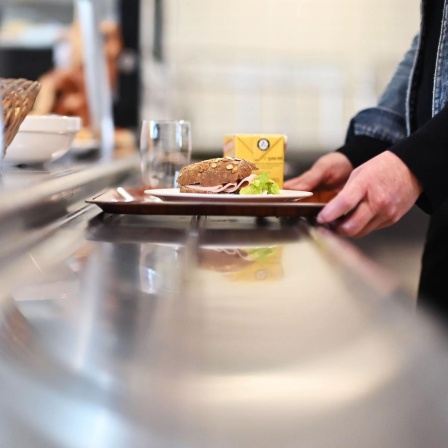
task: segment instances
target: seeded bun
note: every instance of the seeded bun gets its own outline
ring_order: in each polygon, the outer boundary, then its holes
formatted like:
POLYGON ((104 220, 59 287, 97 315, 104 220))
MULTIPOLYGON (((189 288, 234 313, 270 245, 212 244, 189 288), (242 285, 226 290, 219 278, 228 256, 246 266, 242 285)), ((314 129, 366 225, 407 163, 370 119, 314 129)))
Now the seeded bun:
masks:
POLYGON ((177 182, 180 186, 180 192, 196 193, 193 188, 186 188, 185 185, 199 185, 203 187, 211 187, 228 183, 237 183, 241 180, 252 174, 253 171, 258 169, 256 165, 246 160, 229 157, 225 157, 206 160, 189 165, 180 170, 177 182))

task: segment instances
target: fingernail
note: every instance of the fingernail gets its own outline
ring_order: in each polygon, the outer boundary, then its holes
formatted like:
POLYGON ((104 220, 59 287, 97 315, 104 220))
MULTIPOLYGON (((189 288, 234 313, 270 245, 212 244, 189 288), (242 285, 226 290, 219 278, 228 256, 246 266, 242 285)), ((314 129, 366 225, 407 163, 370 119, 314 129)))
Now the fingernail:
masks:
POLYGON ((325 221, 321 215, 322 214, 319 214, 316 219, 317 223, 320 224, 324 224, 325 222, 325 221))

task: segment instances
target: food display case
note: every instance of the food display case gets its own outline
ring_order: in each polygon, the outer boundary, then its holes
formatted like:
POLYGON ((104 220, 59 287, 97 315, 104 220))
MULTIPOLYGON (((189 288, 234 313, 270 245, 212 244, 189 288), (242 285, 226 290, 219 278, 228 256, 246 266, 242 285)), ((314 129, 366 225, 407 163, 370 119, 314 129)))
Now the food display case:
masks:
MULTIPOLYGON (((0 7, 0 77, 9 78, 21 77, 32 80, 37 80, 57 69, 68 70, 74 63, 74 54, 79 50, 71 48, 72 44, 73 25, 77 20, 77 0, 5 0, 0 7)), ((113 108, 115 125, 120 128, 133 129, 138 127, 140 115, 140 37, 139 28, 140 2, 126 2, 118 0, 102 0, 95 2, 102 25, 105 44, 116 46, 118 41, 120 46, 120 56, 114 63, 116 78, 113 87, 113 108)))

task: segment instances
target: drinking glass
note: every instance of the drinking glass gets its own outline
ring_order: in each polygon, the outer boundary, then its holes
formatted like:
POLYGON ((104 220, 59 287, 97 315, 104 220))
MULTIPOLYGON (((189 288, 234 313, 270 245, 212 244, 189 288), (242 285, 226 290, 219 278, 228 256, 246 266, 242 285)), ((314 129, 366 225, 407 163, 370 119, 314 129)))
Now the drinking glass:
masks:
POLYGON ((177 179, 180 169, 190 163, 191 155, 191 131, 190 122, 182 120, 174 121, 143 120, 142 125, 140 143, 141 167, 142 180, 144 188, 171 188, 177 186, 177 179))

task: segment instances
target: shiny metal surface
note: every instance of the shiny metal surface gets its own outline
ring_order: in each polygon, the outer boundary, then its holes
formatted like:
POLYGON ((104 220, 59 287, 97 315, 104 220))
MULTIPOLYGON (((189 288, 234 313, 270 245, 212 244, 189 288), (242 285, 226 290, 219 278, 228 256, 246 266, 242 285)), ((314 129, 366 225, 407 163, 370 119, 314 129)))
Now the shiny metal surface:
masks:
POLYGON ((84 206, 84 199, 112 185, 126 181, 138 171, 138 156, 129 156, 106 163, 99 162, 89 163, 71 163, 67 166, 56 164, 45 167, 23 167, 19 168, 7 165, 1 166, 0 179, 0 264, 3 252, 8 251, 16 252, 19 245, 28 244, 26 240, 38 234, 41 228, 52 224, 56 219, 64 217, 84 206))
POLYGON ((432 323, 415 314, 393 280, 370 264, 348 244, 322 229, 314 229, 301 222, 227 218, 103 215, 93 207, 87 207, 53 225, 55 229, 20 255, 11 256, 1 267, 0 368, 0 446, 67 447, 364 447, 444 447, 448 436, 446 378, 448 371, 445 340, 432 323))

